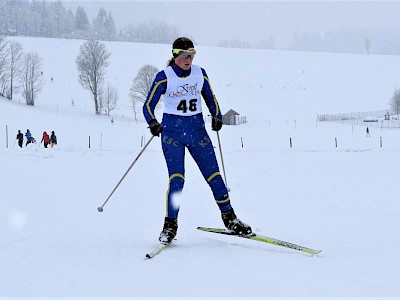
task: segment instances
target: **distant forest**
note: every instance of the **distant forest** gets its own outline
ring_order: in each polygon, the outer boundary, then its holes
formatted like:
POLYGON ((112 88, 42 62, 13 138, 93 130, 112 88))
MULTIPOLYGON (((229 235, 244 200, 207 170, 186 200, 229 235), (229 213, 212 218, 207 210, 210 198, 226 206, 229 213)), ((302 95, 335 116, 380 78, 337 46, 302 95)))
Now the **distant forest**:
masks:
MULTIPOLYGON (((112 13, 101 8, 94 20, 89 20, 84 8, 80 6, 74 11, 65 8, 62 1, 49 2, 42 0, 0 0, 0 35, 9 36, 25 36, 84 39, 94 39, 106 41, 122 41, 144 43, 156 43, 171 44, 176 37, 182 34, 177 27, 160 22, 139 23, 135 25, 131 24, 121 29, 116 28, 112 13)), ((400 33, 375 30, 356 29, 350 30, 319 32, 303 32, 295 34, 292 45, 283 50, 291 50, 327 52, 382 54, 400 55, 400 33)), ((216 46, 220 47, 243 48, 276 49, 273 36, 261 37, 254 46, 248 42, 235 39, 227 40, 221 40, 216 46)), ((195 42, 195 37, 191 37, 195 42)))
POLYGON ((70 9, 66 9, 61 1, 51 2, 44 1, 12 0, 0 0, 0 35, 11 36, 47 37, 56 38, 95 39, 106 41, 124 41, 146 43, 172 43, 175 38, 179 35, 178 29, 173 26, 161 23, 152 22, 148 24, 130 25, 118 32, 111 12, 107 12, 103 9, 100 9, 97 15, 93 20, 89 20, 86 12, 82 6, 78 7, 75 12, 70 9))

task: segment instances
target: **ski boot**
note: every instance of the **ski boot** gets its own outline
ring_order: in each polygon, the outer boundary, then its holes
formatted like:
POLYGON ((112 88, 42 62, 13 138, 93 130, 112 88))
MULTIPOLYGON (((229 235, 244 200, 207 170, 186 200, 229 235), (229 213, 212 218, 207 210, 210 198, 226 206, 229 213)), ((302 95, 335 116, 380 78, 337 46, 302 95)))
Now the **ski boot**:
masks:
POLYGON ((177 232, 178 226, 177 219, 176 219, 165 217, 165 220, 162 232, 160 233, 159 240, 161 243, 166 244, 170 243, 175 237, 177 232))
POLYGON ((221 213, 222 219, 226 228, 229 230, 233 231, 235 234, 240 235, 248 235, 252 233, 252 231, 251 227, 247 224, 238 219, 234 212, 233 208, 229 210, 229 211, 221 213))

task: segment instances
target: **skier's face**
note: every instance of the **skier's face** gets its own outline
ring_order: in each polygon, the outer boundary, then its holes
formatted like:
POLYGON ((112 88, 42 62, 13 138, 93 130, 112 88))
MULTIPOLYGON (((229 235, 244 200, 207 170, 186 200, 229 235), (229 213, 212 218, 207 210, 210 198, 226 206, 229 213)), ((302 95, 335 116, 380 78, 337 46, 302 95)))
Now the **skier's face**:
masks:
POLYGON ((175 64, 179 67, 184 70, 189 70, 192 64, 193 58, 193 56, 188 55, 185 57, 180 55, 175 58, 175 64))

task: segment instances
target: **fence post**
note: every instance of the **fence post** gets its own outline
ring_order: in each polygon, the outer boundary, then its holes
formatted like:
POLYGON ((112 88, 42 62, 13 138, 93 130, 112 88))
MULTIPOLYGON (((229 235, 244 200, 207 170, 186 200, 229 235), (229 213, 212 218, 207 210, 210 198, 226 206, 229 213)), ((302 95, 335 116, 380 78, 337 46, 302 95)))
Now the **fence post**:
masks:
POLYGON ((337 149, 337 138, 335 136, 335 146, 337 149))
POLYGON ((380 137, 380 148, 382 148, 382 137, 380 137))
POLYGON ((145 144, 145 135, 142 135, 141 138, 141 146, 142 148, 145 144))
POLYGON ((292 148, 292 138, 290 136, 290 148, 292 148))
POLYGON ((89 150, 91 148, 90 141, 90 135, 89 138, 89 150))
POLYGON ((8 125, 6 125, 6 148, 8 148, 8 125))

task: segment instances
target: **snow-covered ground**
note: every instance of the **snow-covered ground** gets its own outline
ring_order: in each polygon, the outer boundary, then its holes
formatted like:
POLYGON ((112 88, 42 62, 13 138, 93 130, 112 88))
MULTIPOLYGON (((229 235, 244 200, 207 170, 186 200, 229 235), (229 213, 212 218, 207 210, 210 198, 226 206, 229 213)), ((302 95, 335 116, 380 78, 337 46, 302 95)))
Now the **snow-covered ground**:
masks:
MULTIPOLYGON (((186 181, 179 219, 179 229, 176 242, 159 256, 147 261, 143 256, 155 247, 163 223, 167 174, 159 139, 155 138, 106 205, 102 214, 97 211, 140 151, 142 139, 148 140, 150 135, 141 115, 136 122, 129 106, 129 87, 139 68, 146 63, 162 69, 169 57, 170 45, 105 43, 112 53, 108 77, 120 94, 120 109, 112 113, 114 125, 107 116, 95 116, 90 94, 79 86, 75 60, 82 41, 26 38, 18 38, 26 51, 36 51, 42 56, 45 85, 34 107, 27 107, 18 97, 12 101, 0 98, 0 298, 101 298, 323 298, 367 298, 400 297, 398 282, 400 238, 397 230, 400 226, 398 192, 400 137, 399 129, 370 128, 371 138, 365 136, 366 127, 316 122, 316 114, 384 109, 399 81, 400 58, 393 56, 356 55, 199 47, 195 62, 206 69, 223 112, 232 109, 247 117, 249 123, 238 126, 224 126, 220 134, 228 184, 233 205, 239 217, 252 226, 255 232, 321 250, 321 254, 314 256, 276 246, 198 231, 197 226, 222 227, 222 222, 211 192, 191 158, 187 155, 186 181), (18 128, 24 133, 28 127, 39 142, 42 132, 55 130, 60 143, 55 149, 45 149, 40 145, 19 148, 14 141, 18 128), (6 141, 6 127, 8 132, 8 149, 6 141)), ((210 130, 210 134, 219 156, 216 134, 210 130)))

